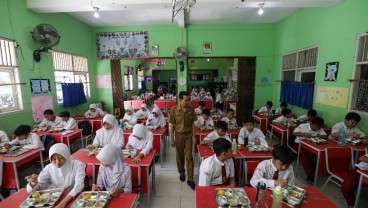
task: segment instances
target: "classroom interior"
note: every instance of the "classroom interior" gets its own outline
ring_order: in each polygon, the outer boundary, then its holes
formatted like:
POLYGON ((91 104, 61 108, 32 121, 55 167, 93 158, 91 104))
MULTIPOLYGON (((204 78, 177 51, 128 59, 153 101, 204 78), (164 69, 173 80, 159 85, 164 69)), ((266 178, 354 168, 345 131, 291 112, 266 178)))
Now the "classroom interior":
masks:
MULTIPOLYGON (((368 4, 366 0, 337 0, 331 5, 316 7, 304 7, 296 10, 277 22, 259 23, 222 23, 214 22, 203 24, 187 24, 183 27, 175 23, 148 24, 104 26, 102 21, 92 25, 68 13, 47 13, 37 12, 37 8, 29 9, 32 0, 1 0, 0 5, 0 39, 15 43, 16 64, 11 65, 9 60, 0 60, 0 130, 5 131, 10 139, 15 129, 20 124, 35 125, 34 99, 40 96, 33 93, 32 80, 47 80, 49 93, 44 95, 56 114, 62 111, 69 111, 71 115, 80 115, 87 111, 90 103, 103 103, 104 110, 113 114, 120 108, 119 115, 123 117, 124 109, 123 100, 131 97, 133 92, 138 95, 144 89, 157 95, 160 85, 166 85, 168 93, 184 91, 190 92, 195 87, 203 88, 213 91, 217 88, 233 90, 238 92, 236 119, 240 120, 264 106, 267 101, 272 101, 275 109, 280 103, 281 81, 312 82, 314 87, 311 105, 325 121, 325 125, 330 127, 339 122, 343 121, 346 114, 352 111, 359 113, 362 118, 358 125, 361 130, 368 134, 368 124, 367 89, 365 85, 368 79, 368 15, 366 11, 368 4), (102 33, 147 31, 148 35, 148 58, 108 60, 99 59, 97 55, 96 35, 102 33), (41 23, 49 24, 56 28, 61 38, 59 43, 47 51, 42 51, 42 47, 32 39, 31 31, 41 23), (73 71, 71 76, 56 72, 54 59, 58 53, 64 53, 87 60, 87 67, 83 73, 73 71), (63 107, 61 83, 83 82, 87 102, 76 106, 63 107), (295 65, 288 69, 288 58, 309 52, 316 54, 311 64, 298 69, 295 65), (188 58, 181 64, 172 55, 179 46, 185 47, 189 52, 188 58), (338 72, 333 80, 328 79, 328 64, 338 64, 338 72), (211 53, 204 52, 204 43, 211 43, 211 53), (157 52, 152 52, 152 45, 157 45, 157 52), (37 49, 40 61, 36 61, 35 54, 37 49), (17 70, 9 72, 9 68, 17 70)), ((196 207, 195 191, 179 181, 176 167, 175 150, 167 145, 165 160, 156 164, 155 190, 151 198, 142 193, 135 206, 146 207, 196 207)), ((338 185, 330 183, 323 192, 338 207, 347 207, 338 185)), ((295 183, 302 187, 315 185, 305 179, 301 166, 295 183)), ((368 207, 368 190, 362 189, 358 207, 368 207)), ((304 115, 309 109, 288 104, 294 115, 304 115)), ((33 169, 20 172, 18 176, 23 177, 31 171, 41 171, 40 167, 36 165, 33 169)), ((328 176, 323 174, 316 185, 320 190, 328 176)), ((194 182, 198 182, 198 161, 196 160, 194 182)), ((252 14, 256 19, 258 6, 254 6, 252 14)), ((5 53, 5 45, 0 45, 0 55, 5 53)), ((23 189, 26 185, 23 178, 20 183, 23 189)), ((273 9, 265 7, 265 15, 273 9)), ((272 136, 267 136, 269 143, 272 136)), ((100 11, 100 15, 108 14, 100 11)), ((272 144, 278 142, 274 138, 272 144)), ((41 99, 37 102, 47 102, 41 99)))

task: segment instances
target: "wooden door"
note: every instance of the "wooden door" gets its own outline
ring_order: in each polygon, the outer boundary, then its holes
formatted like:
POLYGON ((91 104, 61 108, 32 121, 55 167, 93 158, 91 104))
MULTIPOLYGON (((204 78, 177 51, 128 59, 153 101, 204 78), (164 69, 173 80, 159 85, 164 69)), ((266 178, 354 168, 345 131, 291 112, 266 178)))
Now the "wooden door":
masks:
POLYGON ((152 70, 152 89, 155 94, 157 93, 157 89, 158 85, 157 87, 159 71, 157 70, 152 70))
POLYGON ((121 117, 125 114, 124 109, 122 95, 123 97, 122 74, 121 69, 120 60, 110 60, 111 74, 112 89, 113 101, 113 108, 111 113, 114 114, 114 110, 117 108, 118 109, 120 109, 120 117, 121 117))

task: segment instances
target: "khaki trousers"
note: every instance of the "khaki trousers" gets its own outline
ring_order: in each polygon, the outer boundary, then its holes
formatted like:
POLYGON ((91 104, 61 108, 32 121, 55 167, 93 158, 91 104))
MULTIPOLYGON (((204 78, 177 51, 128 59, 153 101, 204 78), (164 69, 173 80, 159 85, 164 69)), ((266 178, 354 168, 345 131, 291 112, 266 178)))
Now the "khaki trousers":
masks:
POLYGON ((175 132, 175 138, 176 156, 177 166, 179 174, 184 173, 185 173, 185 170, 184 165, 186 161, 187 176, 188 180, 189 181, 193 181, 193 169, 194 167, 192 153, 192 132, 183 133, 175 132), (184 157, 185 155, 185 159, 184 161, 184 157))

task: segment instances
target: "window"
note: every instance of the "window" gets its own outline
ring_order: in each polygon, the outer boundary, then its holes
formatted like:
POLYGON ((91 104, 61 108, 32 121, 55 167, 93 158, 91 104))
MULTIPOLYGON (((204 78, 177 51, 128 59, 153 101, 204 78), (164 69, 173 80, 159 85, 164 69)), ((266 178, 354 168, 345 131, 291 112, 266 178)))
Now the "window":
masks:
POLYGON ((290 81, 307 82, 315 82, 315 74, 317 65, 318 47, 312 47, 312 48, 300 50, 299 51, 287 54, 282 57, 282 63, 281 72, 282 80, 290 81))
POLYGON ((84 83, 84 89, 86 97, 89 98, 90 96, 89 74, 88 67, 88 61, 86 57, 59 52, 52 51, 55 80, 56 84, 57 102, 59 103, 63 103, 63 97, 62 92, 61 83, 80 83, 80 82, 84 83))
POLYGON ((142 90, 142 81, 144 81, 144 73, 142 69, 140 70, 138 70, 137 77, 138 85, 138 89, 141 90, 142 90))
POLYGON ((363 112, 368 113, 368 35, 366 34, 358 35, 357 40, 357 45, 355 55, 355 59, 353 75, 352 90, 350 101, 350 110, 354 110, 363 112))
POLYGON ((12 112, 23 110, 23 104, 22 97, 21 88, 19 84, 13 84, 16 83, 20 83, 19 75, 18 70, 18 62, 16 54, 15 46, 15 42, 11 40, 0 38, 0 115, 12 112))
POLYGON ((128 91, 133 90, 133 67, 128 66, 124 66, 124 81, 125 91, 128 91))

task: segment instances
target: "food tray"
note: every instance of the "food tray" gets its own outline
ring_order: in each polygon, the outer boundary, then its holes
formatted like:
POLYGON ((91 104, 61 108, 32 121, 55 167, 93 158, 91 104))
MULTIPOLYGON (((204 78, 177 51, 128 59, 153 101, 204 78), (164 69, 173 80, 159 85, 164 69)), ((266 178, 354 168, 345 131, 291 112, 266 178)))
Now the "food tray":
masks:
POLYGON ((87 192, 82 192, 74 202, 71 207, 74 208, 102 208, 106 207, 110 200, 110 193, 107 191, 85 191, 87 192))
POLYGON ((36 191, 28 197, 27 198, 20 206, 20 208, 42 207, 52 207, 56 205, 60 198, 64 190, 65 189, 59 188, 57 189, 52 189, 36 191))
POLYGON ((146 127, 150 130, 155 130, 159 127, 155 126, 148 126, 146 127))
POLYGON ((307 138, 307 140, 315 144, 323 144, 327 143, 327 140, 318 138, 307 138))
POLYGON ((88 152, 88 156, 97 156, 99 152, 100 152, 102 148, 94 148, 93 150, 88 152))
POLYGON ((267 147, 260 145, 247 145, 246 147, 249 152, 267 152, 271 150, 267 147))
POLYGON ((249 198, 243 188, 216 188, 214 192, 215 194, 216 202, 218 207, 250 207, 250 202, 249 198))
POLYGON ((47 131, 49 132, 58 132, 63 131, 63 128, 51 128, 51 129, 47 131))
POLYGON ((25 148, 21 148, 13 151, 9 151, 5 154, 3 155, 6 156, 12 156, 12 157, 21 155, 22 154, 31 150, 32 149, 25 148))
POLYGON ((34 132, 39 132, 46 131, 47 128, 45 127, 41 127, 39 128, 35 128, 30 131, 34 132))
POLYGON ((214 114, 210 117, 215 118, 221 118, 221 116, 222 115, 214 114))
POLYGON ((133 128, 133 126, 131 125, 128 125, 124 126, 125 131, 126 130, 129 130, 133 128))
POLYGON ((214 129, 210 126, 201 126, 200 129, 201 131, 212 130, 214 129))
POLYGON ((358 144, 363 143, 363 140, 362 140, 358 138, 348 137, 347 139, 346 137, 346 142, 349 143, 354 144, 358 144))

